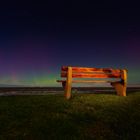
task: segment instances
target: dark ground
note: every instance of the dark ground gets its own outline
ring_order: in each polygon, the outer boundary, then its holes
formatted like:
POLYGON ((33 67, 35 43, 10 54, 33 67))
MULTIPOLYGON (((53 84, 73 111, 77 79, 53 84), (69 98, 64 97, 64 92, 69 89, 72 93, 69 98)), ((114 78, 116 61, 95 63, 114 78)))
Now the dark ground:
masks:
MULTIPOLYGON (((40 91, 35 91, 35 93, 39 95, 30 96, 31 91, 21 92, 24 94, 28 94, 28 96, 17 96, 21 93, 16 89, 15 93, 19 94, 18 95, 10 96, 0 96, 0 140, 140 140, 140 92, 133 91, 129 92, 126 97, 116 96, 116 92, 110 92, 112 93, 102 91, 97 94, 93 94, 94 92, 83 94, 71 94, 73 95, 71 100, 66 100, 63 95, 63 91, 60 91, 61 94, 52 95, 48 95, 44 96, 40 95, 40 91)), ((12 89, 10 92, 15 90, 12 89)), ((72 90, 76 93, 77 91, 72 90)), ((49 94, 49 91, 46 92, 49 94)))

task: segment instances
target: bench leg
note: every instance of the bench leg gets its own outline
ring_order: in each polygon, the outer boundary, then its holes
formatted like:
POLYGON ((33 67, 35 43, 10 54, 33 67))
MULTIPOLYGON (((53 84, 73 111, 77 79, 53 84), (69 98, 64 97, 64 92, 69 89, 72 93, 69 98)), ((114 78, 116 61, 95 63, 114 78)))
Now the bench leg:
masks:
POLYGON ((70 99, 71 97, 71 93, 72 79, 72 67, 68 67, 68 71, 67 74, 68 72, 67 77, 65 89, 65 95, 66 99, 70 99))
POLYGON ((70 99, 71 97, 71 85, 69 83, 69 85, 65 83, 67 82, 62 82, 62 86, 65 92, 65 95, 66 99, 70 99))
POLYGON ((65 95, 66 99, 70 99, 71 97, 71 83, 66 83, 65 91, 65 95))
POLYGON ((115 89, 117 93, 117 95, 122 96, 126 96, 126 85, 119 82, 113 82, 115 83, 111 83, 111 84, 115 89))

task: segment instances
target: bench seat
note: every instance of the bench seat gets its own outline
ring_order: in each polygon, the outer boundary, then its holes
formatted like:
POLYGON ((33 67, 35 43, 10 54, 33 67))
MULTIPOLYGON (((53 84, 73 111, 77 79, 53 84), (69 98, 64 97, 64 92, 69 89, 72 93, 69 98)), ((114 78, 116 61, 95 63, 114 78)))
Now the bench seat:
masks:
MULTIPOLYGON (((120 82, 120 80, 116 81, 109 81, 103 80, 105 81, 101 80, 95 80, 97 81, 93 80, 95 81, 91 80, 73 80, 72 83, 111 83, 120 82)), ((62 82, 60 83, 65 82, 66 82, 66 80, 57 80, 57 82, 62 82)))

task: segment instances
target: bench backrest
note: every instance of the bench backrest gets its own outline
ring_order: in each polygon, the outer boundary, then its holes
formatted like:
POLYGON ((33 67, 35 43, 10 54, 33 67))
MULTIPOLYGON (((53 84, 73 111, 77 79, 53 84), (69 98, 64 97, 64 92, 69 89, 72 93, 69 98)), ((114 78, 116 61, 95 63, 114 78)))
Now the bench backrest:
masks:
POLYGON ((107 68, 93 68, 77 67, 71 67, 63 66, 61 69, 61 77, 67 77, 69 72, 70 74, 71 72, 71 77, 74 78, 119 78, 124 79, 124 72, 123 72, 124 70, 117 69, 107 68))

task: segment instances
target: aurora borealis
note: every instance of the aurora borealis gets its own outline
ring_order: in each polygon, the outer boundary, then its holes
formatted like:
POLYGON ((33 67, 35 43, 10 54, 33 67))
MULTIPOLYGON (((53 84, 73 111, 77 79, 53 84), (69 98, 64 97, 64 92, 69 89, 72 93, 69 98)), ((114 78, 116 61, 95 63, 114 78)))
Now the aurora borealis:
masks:
POLYGON ((28 3, 14 2, 2 3, 0 9, 0 19, 1 17, 0 27, 0 86, 7 86, 11 85, 20 86, 60 86, 60 84, 55 81, 60 78, 60 67, 64 65, 95 67, 101 67, 124 68, 128 69, 128 86, 140 86, 140 55, 140 12, 139 7, 135 7, 129 2, 127 6, 123 3, 119 4, 111 2, 81 3, 71 2, 71 3, 59 1, 60 2, 33 3, 29 1, 28 3))

